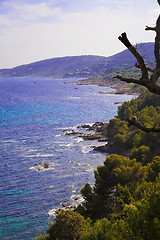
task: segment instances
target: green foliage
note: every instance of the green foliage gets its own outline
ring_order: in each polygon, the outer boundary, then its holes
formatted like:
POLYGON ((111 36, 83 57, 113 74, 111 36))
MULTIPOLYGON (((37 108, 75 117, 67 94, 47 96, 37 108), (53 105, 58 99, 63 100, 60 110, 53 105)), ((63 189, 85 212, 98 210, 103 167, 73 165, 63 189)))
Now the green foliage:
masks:
MULTIPOLYGON (((130 239, 136 239, 148 240, 153 239, 151 240, 156 240, 160 239, 160 181, 158 178, 157 181, 151 185, 151 186, 146 194, 145 198, 144 198, 140 201, 136 202, 133 204, 126 205, 124 209, 123 210, 123 227, 119 233, 125 236, 125 230, 128 229, 130 230, 130 234, 129 234, 130 239)), ((129 238, 123 238, 125 239, 129 239, 129 238)))
POLYGON ((102 78, 104 79, 108 79, 108 78, 113 80, 113 78, 117 75, 122 75, 126 77, 130 77, 139 78, 141 77, 141 73, 140 73, 139 69, 138 69, 135 67, 127 66, 129 67, 122 67, 116 66, 118 67, 114 67, 110 69, 107 69, 107 70, 106 74, 105 72, 101 74, 102 78))
POLYGON ((141 131, 134 127, 127 128, 126 119, 133 117, 135 114, 139 121, 147 127, 160 127, 160 97, 150 94, 145 93, 139 97, 139 98, 124 102, 120 108, 119 106, 118 112, 118 116, 115 118, 110 120, 107 130, 108 132, 109 142, 108 144, 110 148, 110 153, 122 153, 127 150, 131 150, 133 148, 131 147, 138 148, 143 145, 147 147, 151 150, 152 154, 149 161, 150 161, 152 157, 159 147, 160 143, 159 133, 148 133, 141 131))
POLYGON ((60 210, 60 211, 56 217, 55 218, 55 223, 50 223, 48 228, 47 233, 48 234, 46 238, 48 240, 76 240, 81 239, 81 237, 85 232, 86 230, 87 232, 90 228, 91 221, 89 219, 85 220, 83 216, 78 213, 71 210, 63 211, 65 210, 60 210))
POLYGON ((156 158, 155 156, 150 164, 148 164, 147 168, 148 166, 148 179, 146 180, 151 181, 153 181, 151 182, 155 181, 158 176, 160 172, 160 156, 156 156, 156 158))
POLYGON ((119 120, 121 119, 115 118, 113 120, 112 118, 109 122, 109 124, 107 128, 108 134, 109 137, 113 137, 114 135, 119 133, 120 134, 124 134, 126 133, 128 128, 126 122, 124 121, 119 120))
POLYGON ((48 235, 44 236, 42 235, 41 230, 42 229, 39 229, 39 233, 35 239, 36 240, 47 240, 48 239, 48 235))
POLYGON ((127 126, 127 124, 125 121, 121 120, 118 118, 113 118, 115 119, 111 119, 107 128, 107 135, 109 138, 109 144, 111 152, 118 153, 120 153, 125 149, 132 147, 132 143, 131 139, 132 137, 127 126))
POLYGON ((139 148, 140 146, 144 145, 149 147, 152 153, 153 154, 155 154, 153 153, 157 151, 155 150, 158 150, 160 143, 159 133, 148 133, 140 131, 138 131, 133 138, 133 145, 135 148, 139 148))
POLYGON ((146 126, 151 127, 155 126, 158 127, 160 126, 160 107, 146 106, 146 107, 142 109, 143 110, 137 112, 136 114, 140 122, 145 123, 146 126))
POLYGON ((59 240, 65 239, 96 240, 151 240, 149 239, 156 240, 160 239, 160 178, 157 177, 156 181, 149 185, 148 186, 145 193, 143 198, 138 201, 133 201, 129 192, 127 188, 119 186, 119 192, 126 197, 125 203, 120 215, 113 215, 109 221, 107 218, 100 219, 92 224, 90 220, 86 220, 81 216, 70 210, 68 211, 63 211, 58 215, 56 219, 56 223, 51 224, 48 231, 49 235, 49 238, 37 238, 37 240, 42 239, 55 239, 59 240), (53 236, 50 234, 54 232, 53 236), (82 221, 81 223, 78 221, 82 221))
POLYGON ((123 105, 118 108, 118 118, 122 120, 126 120, 126 119, 135 115, 135 113, 139 111, 140 112, 143 108, 151 106, 155 107, 159 107, 160 105, 160 96, 149 93, 147 93, 140 95, 138 98, 134 99, 130 100, 132 101, 127 101, 122 104, 123 105))
POLYGON ((88 183, 82 188, 81 192, 85 200, 82 205, 77 210, 86 217, 91 217, 94 221, 101 217, 109 217, 114 211, 117 206, 120 202, 120 197, 124 203, 128 203, 131 196, 130 193, 134 193, 137 186, 146 179, 147 174, 146 169, 141 163, 135 161, 135 159, 131 160, 122 156, 116 155, 112 155, 107 157, 105 161, 103 166, 99 166, 95 172, 95 185, 93 189, 88 183), (122 186, 125 187, 122 192, 122 186), (120 184, 121 186, 121 195, 120 192, 120 184), (116 200, 116 195, 118 197, 116 200))
POLYGON ((83 235, 82 240, 111 240, 113 239, 111 235, 110 229, 111 227, 111 223, 108 219, 104 218, 101 220, 97 220, 93 225, 90 231, 87 232, 83 235))
POLYGON ((136 159, 131 160, 122 156, 112 154, 111 156, 107 157, 105 161, 103 166, 99 166, 95 172, 95 180, 96 178, 95 187, 95 191, 100 194, 104 196, 109 190, 114 188, 115 185, 119 183, 124 186, 125 185, 127 185, 134 189, 139 181, 141 181, 146 177, 145 172, 143 166, 135 160, 136 159), (104 189, 103 185, 104 186, 106 187, 104 189), (105 192, 106 190, 107 188, 107 192, 105 192))
MULTIPOLYGON (((110 221, 104 217, 102 220, 98 220, 92 225, 91 229, 82 236, 82 240, 122 240, 148 240, 153 239, 151 240, 156 240, 160 239, 160 178, 157 178, 156 182, 153 183, 148 187, 143 199, 139 200, 141 201, 131 202, 129 204, 125 204, 121 212, 121 218, 114 215, 110 221)), ((126 189, 125 192, 129 192, 126 189)))
POLYGON ((144 165, 145 165, 152 160, 152 157, 151 152, 149 147, 147 146, 141 145, 143 146, 141 146, 138 148, 133 148, 132 150, 132 154, 130 154, 129 158, 132 159, 134 159, 135 158, 137 162, 141 162, 143 166, 144 165))
POLYGON ((116 213, 117 211, 119 212, 124 209, 125 204, 128 204, 132 202, 132 196, 129 190, 129 187, 125 186, 124 187, 119 184, 117 186, 116 198, 117 204, 116 209, 116 213))
POLYGON ((101 209, 102 209, 101 207, 103 200, 101 197, 96 194, 95 193, 92 187, 87 183, 81 190, 82 197, 86 200, 82 203, 83 204, 78 206, 77 211, 81 214, 86 217, 90 217, 93 220, 97 219, 104 214, 102 213, 101 209))

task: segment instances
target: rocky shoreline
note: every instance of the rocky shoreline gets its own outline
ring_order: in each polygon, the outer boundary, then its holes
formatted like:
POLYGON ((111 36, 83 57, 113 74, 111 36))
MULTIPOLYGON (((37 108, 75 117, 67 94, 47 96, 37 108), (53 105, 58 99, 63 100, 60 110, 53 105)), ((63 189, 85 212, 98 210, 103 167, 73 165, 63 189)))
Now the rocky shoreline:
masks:
POLYGON ((84 79, 82 80, 78 80, 70 82, 64 82, 65 84, 72 83, 77 83, 77 85, 95 85, 104 87, 108 87, 112 88, 112 90, 107 92, 98 92, 101 94, 123 94, 139 96, 139 93, 137 92, 132 92, 131 89, 128 88, 128 84, 127 83, 123 83, 123 86, 121 82, 119 83, 112 83, 112 84, 109 82, 103 80, 99 81, 95 79, 89 80, 91 79, 84 79))
MULTIPOLYGON (((72 130, 66 130, 68 129, 61 131, 67 136, 75 136, 75 138, 81 138, 85 141, 96 140, 99 142, 105 142, 105 145, 98 146, 93 146, 93 151, 96 151, 104 153, 108 153, 108 144, 107 129, 108 123, 101 122, 97 122, 93 124, 86 124, 79 126, 77 126, 76 130, 70 129, 72 130)), ((79 195, 72 195, 68 201, 64 202, 61 203, 61 207, 56 208, 52 209, 48 212, 48 214, 50 217, 54 217, 58 214, 61 209, 65 210, 70 209, 75 210, 79 204, 81 204, 84 200, 84 199, 81 194, 77 194, 79 195)))
POLYGON ((100 146, 93 146, 93 150, 105 153, 108 153, 108 144, 107 129, 108 123, 101 122, 97 122, 91 125, 89 124, 82 125, 77 127, 77 129, 85 129, 85 133, 83 132, 72 130, 69 131, 65 130, 63 131, 66 132, 65 135, 72 136, 80 137, 85 141, 93 140, 97 140, 99 142, 104 142, 107 144, 100 146), (86 132, 88 131, 89 133, 86 132))

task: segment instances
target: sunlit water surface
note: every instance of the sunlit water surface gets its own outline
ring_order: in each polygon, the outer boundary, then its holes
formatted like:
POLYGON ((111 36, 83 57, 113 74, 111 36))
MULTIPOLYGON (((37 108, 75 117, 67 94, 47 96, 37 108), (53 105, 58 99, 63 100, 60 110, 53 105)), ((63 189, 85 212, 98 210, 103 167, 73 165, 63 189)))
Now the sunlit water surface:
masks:
POLYGON ((114 102, 122 102, 126 100, 130 100, 133 96, 108 94, 100 94, 99 92, 109 91, 111 89, 97 86, 78 85, 75 83, 66 84, 63 82, 73 81, 76 79, 54 79, 8 78, 6 79, 0 79, 0 239, 10 239, 14 240, 21 239, 31 239, 35 237, 40 227, 44 234, 48 226, 48 222, 53 221, 53 217, 48 214, 51 209, 59 207, 61 202, 67 201, 72 196, 80 193, 80 190, 86 182, 94 183, 94 170, 98 165, 102 164, 105 159, 104 155, 93 151, 92 146, 98 145, 98 141, 83 141, 75 136, 67 136, 65 130, 75 129, 75 131, 79 131, 76 126, 88 123, 93 123, 99 121, 103 121, 107 122, 116 114, 118 105, 114 102), (36 171, 35 166, 44 164, 45 163, 50 164, 51 168, 44 171, 36 171))

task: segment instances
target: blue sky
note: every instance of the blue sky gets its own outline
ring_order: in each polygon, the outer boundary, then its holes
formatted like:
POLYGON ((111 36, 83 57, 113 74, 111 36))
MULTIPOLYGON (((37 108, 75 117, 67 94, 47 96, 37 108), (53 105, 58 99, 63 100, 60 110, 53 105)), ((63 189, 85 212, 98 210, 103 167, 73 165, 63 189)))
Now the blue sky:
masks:
POLYGON ((145 25, 154 26, 159 13, 159 8, 156 0, 0 0, 0 51, 1 55, 0 60, 0 68, 5 68, 12 67, 45 59, 56 57, 84 55, 92 54, 93 55, 110 56, 125 49, 123 45, 117 40, 118 36, 122 32, 126 31, 130 40, 133 44, 141 42, 145 42, 154 41, 154 32, 144 32, 145 25))

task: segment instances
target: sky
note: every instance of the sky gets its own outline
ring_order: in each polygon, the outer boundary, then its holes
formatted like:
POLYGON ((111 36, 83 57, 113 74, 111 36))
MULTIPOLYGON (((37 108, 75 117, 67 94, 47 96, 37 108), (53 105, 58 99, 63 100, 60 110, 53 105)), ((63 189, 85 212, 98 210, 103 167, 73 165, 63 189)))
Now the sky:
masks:
POLYGON ((151 31, 145 31, 145 25, 154 26, 160 10, 156 0, 0 0, 0 69, 13 67, 33 62, 56 57, 87 55, 98 55, 107 57, 124 50, 125 48, 122 43, 117 39, 122 32, 126 32, 130 41, 134 44, 144 42, 154 42, 155 33, 151 31))

